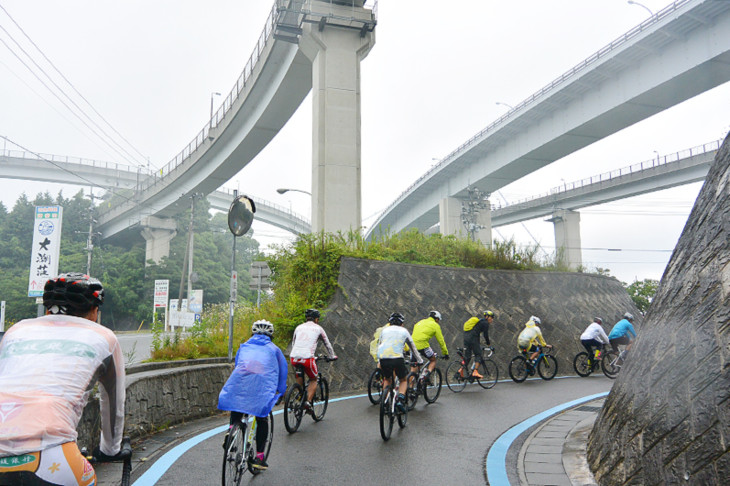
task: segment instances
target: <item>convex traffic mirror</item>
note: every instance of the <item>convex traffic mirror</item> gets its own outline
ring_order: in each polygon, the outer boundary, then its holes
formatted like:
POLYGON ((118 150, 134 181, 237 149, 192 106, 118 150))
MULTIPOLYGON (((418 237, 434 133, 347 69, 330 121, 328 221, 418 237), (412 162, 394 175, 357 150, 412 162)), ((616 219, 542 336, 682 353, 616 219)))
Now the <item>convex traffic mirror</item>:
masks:
POLYGON ((243 236, 250 228, 254 219, 254 214, 256 211, 254 201, 246 196, 238 196, 232 201, 228 214, 228 225, 231 232, 236 236, 243 236))

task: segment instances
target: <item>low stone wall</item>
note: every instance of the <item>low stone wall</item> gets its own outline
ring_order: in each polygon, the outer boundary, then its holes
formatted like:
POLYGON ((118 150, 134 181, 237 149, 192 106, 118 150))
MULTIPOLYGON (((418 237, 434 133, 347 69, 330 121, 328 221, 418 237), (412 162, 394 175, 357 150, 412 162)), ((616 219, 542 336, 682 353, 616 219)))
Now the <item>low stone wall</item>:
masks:
MULTIPOLYGON (((225 358, 218 358, 135 365, 126 369, 125 435, 136 437, 155 432, 161 428, 171 425, 212 415, 217 412, 218 394, 231 372, 231 367, 225 358)), ((86 447, 91 451, 99 442, 99 402, 94 396, 87 405, 78 428, 78 442, 80 447, 86 447)))

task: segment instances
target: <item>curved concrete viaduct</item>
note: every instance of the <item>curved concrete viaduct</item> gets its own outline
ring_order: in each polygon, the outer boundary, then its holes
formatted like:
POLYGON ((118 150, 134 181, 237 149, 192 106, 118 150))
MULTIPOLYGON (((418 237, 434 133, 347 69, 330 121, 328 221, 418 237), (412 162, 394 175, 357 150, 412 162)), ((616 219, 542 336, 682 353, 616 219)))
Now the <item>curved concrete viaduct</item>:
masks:
MULTIPOLYGON (((450 233, 454 230, 444 231, 444 214, 450 212, 445 202, 452 198, 467 198, 470 186, 489 194, 514 181, 592 143, 694 96, 730 80, 730 3, 707 0, 678 0, 596 53, 521 103, 459 147, 412 185, 385 210, 368 231, 367 237, 382 231, 396 232, 411 226, 423 231, 441 221, 441 232, 450 233)), ((455 230, 467 233, 462 227, 455 230)))

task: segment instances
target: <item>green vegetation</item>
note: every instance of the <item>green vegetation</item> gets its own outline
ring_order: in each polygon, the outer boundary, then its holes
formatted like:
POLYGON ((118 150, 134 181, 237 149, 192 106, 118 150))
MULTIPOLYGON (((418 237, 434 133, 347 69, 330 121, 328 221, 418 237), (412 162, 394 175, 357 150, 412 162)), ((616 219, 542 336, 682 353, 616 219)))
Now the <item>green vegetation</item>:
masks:
POLYGON ((636 280, 631 284, 627 286, 624 284, 631 298, 639 310, 644 314, 646 313, 658 289, 659 281, 651 279, 645 279, 640 281, 636 280))
MULTIPOLYGON (((267 258, 272 273, 272 282, 276 291, 264 299, 260 310, 249 304, 237 306, 234 315, 234 348, 250 337, 250 326, 255 320, 265 318, 274 323, 276 331, 274 341, 283 348, 288 347, 294 327, 303 321, 304 311, 309 307, 324 309, 337 289, 341 257, 347 257, 457 267, 534 270, 566 270, 538 258, 538 247, 519 249, 514 242, 495 242, 492 249, 487 249, 480 243, 437 234, 425 235, 414 230, 392 235, 384 235, 371 242, 365 241, 359 233, 317 234, 301 235, 293 245, 277 247, 275 253, 267 258)), ((195 327, 191 336, 185 339, 167 338, 157 339, 152 359, 182 359, 198 357, 227 356, 228 305, 214 305, 206 308, 201 323, 195 327)))

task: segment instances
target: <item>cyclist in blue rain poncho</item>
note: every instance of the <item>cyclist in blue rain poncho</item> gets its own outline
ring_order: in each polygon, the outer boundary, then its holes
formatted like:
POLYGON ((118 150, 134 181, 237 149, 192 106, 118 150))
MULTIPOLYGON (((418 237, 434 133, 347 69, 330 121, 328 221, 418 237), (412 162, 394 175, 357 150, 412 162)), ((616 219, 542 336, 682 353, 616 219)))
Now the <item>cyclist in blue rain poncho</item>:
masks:
MULTIPOLYGON (((264 460, 264 448, 269 431, 268 416, 274 406, 286 391, 288 365, 283 353, 271 340, 274 329, 273 324, 265 320, 253 322, 252 329, 252 337, 240 346, 235 359, 235 368, 219 394, 218 409, 231 412, 230 425, 241 421, 243 414, 256 415, 258 424, 256 431, 257 455, 253 466, 259 469, 266 469, 268 466, 264 460)), ((226 434, 224 449, 227 443, 228 434, 226 434)))

